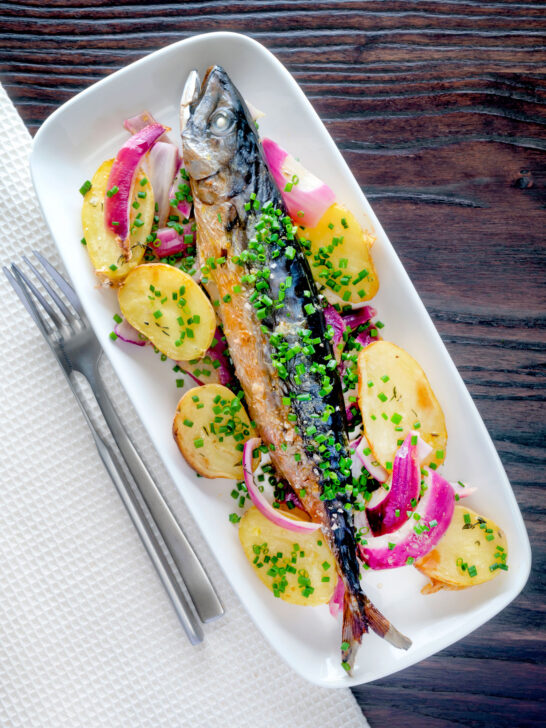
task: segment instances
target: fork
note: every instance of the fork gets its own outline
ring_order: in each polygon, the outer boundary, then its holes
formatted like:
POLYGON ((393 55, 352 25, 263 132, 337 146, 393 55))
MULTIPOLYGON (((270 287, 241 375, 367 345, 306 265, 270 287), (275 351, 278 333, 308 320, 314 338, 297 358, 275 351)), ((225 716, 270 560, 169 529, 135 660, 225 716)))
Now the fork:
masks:
MULTIPOLYGON (((13 263, 10 271, 4 266, 4 271, 10 283, 36 323, 60 362, 72 386, 71 372, 75 370, 83 374, 89 383, 103 416, 158 530, 187 589, 201 621, 208 622, 221 616, 224 610, 207 574, 125 430, 109 398, 99 371, 102 349, 90 325, 76 292, 46 258, 36 251, 32 251, 49 276, 49 281, 25 255, 24 261, 40 282, 50 297, 53 304, 38 290, 30 278, 13 263), (62 292, 74 310, 69 308, 61 297, 62 292), (44 313, 38 310, 36 300, 44 313)), ((162 550, 151 531, 157 550, 162 550)), ((107 454, 111 460, 116 464, 111 452, 107 454)))

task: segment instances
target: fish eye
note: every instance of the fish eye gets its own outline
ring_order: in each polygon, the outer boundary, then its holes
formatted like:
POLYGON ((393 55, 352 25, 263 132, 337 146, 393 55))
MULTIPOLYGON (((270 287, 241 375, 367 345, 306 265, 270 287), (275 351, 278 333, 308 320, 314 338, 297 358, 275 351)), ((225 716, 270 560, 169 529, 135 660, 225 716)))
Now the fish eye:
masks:
POLYGON ((223 135, 229 132, 233 125, 235 118, 232 113, 224 109, 219 109, 212 115, 209 126, 212 132, 218 135, 223 135))

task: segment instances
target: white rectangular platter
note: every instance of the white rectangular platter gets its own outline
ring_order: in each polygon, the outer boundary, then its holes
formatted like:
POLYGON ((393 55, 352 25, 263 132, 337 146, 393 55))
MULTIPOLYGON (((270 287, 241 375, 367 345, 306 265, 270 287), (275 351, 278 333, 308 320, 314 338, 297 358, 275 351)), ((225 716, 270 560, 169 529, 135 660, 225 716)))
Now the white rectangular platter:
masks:
POLYGON ((530 547, 519 509, 499 458, 472 399, 391 244, 329 134, 292 76, 270 52, 248 37, 230 33, 210 33, 175 43, 109 76, 67 102, 44 123, 34 141, 31 162, 33 180, 46 221, 94 329, 176 485, 244 606, 264 635, 295 671, 318 685, 344 688, 384 677, 421 660, 470 633, 510 603, 525 585, 530 567, 530 547), (369 214, 378 235, 373 254, 381 286, 373 303, 385 325, 382 336, 409 351, 423 366, 446 415, 448 435, 447 460, 442 471, 448 479, 462 480, 478 488, 468 505, 496 521, 508 535, 510 569, 491 582, 468 590, 424 596, 419 593, 426 579, 411 567, 366 574, 364 588, 381 611, 414 642, 409 651, 399 651, 372 634, 365 637, 351 678, 340 667, 340 623, 331 617, 327 607, 306 608, 289 605, 274 597, 254 575, 240 548, 236 527, 227 520, 234 507, 230 481, 198 479, 179 453, 171 433, 172 419, 182 390, 176 388, 171 363, 161 361, 149 346, 142 349, 110 340, 113 313, 118 311, 116 292, 99 289, 84 247, 80 243, 82 198, 78 190, 104 159, 113 157, 127 136, 122 127, 123 120, 145 109, 173 129, 173 138, 178 135, 178 105, 186 76, 193 67, 202 73, 212 64, 223 65, 245 98, 267 114, 260 122, 260 133, 276 140, 334 189, 339 200, 361 218, 369 214))

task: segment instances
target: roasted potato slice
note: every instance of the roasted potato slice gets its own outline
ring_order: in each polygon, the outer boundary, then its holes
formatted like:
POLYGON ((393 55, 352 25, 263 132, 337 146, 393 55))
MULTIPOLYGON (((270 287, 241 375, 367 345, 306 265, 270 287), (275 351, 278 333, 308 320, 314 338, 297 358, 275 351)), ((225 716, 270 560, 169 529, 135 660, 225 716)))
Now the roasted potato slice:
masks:
POLYGON ((130 237, 131 257, 129 261, 124 260, 120 246, 114 233, 105 227, 103 203, 107 190, 107 186, 113 160, 107 160, 100 166, 93 177, 91 189, 85 194, 82 209, 82 224, 86 248, 97 275, 115 283, 119 282, 142 261, 146 247, 146 238, 150 233, 154 216, 154 199, 152 187, 149 181, 141 184, 145 177, 142 173, 137 176, 133 202, 138 208, 133 206, 131 210, 131 232, 130 237), (142 225, 134 225, 137 215, 142 225))
POLYGON ((374 266, 370 250, 376 237, 369 219, 364 230, 352 213, 344 207, 335 202, 326 212, 315 227, 301 227, 298 233, 301 239, 310 241, 311 251, 309 260, 314 279, 322 286, 326 286, 328 297, 333 302, 357 304, 370 299, 377 293, 379 282, 374 266))
POLYGON ((432 448, 432 452, 425 462, 436 466, 444 462, 447 437, 444 414, 424 372, 418 363, 404 349, 385 341, 378 341, 369 345, 358 354, 358 398, 363 420, 364 431, 376 459, 388 470, 392 470, 392 465, 399 441, 404 439, 410 430, 417 430, 419 434, 432 448))
POLYGON ((213 340, 216 327, 215 313, 209 300, 202 290, 189 275, 170 265, 158 263, 140 265, 129 273, 118 291, 118 298, 121 311, 130 324, 149 339, 162 353, 175 360, 189 360, 201 358, 213 340))
POLYGON ((435 548, 425 556, 415 562, 415 567, 432 580, 423 590, 423 593, 431 593, 443 588, 450 589, 462 589, 491 580, 502 570, 506 568, 507 544, 505 536, 495 523, 479 515, 465 506, 456 505, 451 524, 435 548))
POLYGON ((219 384, 207 384, 200 387, 193 388, 186 392, 179 402, 173 424, 173 433, 180 451, 190 465, 200 474, 209 478, 227 478, 239 480, 243 478, 242 456, 243 446, 246 440, 253 436, 249 418, 239 399, 227 388, 219 384))
POLYGON ((289 603, 308 606, 315 606, 327 603, 332 597, 337 579, 335 560, 320 530, 310 534, 296 533, 278 526, 269 520, 253 506, 242 517, 239 528, 239 537, 246 556, 259 578, 276 596, 289 603))

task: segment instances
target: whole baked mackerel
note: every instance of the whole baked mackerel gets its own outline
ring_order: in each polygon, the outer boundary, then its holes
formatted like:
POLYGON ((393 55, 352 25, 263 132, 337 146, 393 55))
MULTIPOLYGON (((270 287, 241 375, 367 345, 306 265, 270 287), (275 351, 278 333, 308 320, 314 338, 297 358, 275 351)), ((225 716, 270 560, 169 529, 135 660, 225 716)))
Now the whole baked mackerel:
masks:
POLYGON ((369 627, 396 646, 407 649, 411 643, 378 612, 361 588, 354 527, 347 487, 351 485, 351 464, 341 383, 331 343, 333 332, 325 322, 322 305, 302 245, 266 163, 255 126, 239 92, 221 66, 210 67, 200 88, 195 71, 190 74, 183 98, 181 112, 184 165, 190 180, 196 218, 198 255, 206 278, 216 286, 219 312, 235 370, 245 394, 247 406, 263 442, 269 446, 274 467, 299 496, 312 521, 319 522, 337 562, 337 570, 345 585, 341 654, 344 667, 350 672, 359 642, 369 627))

